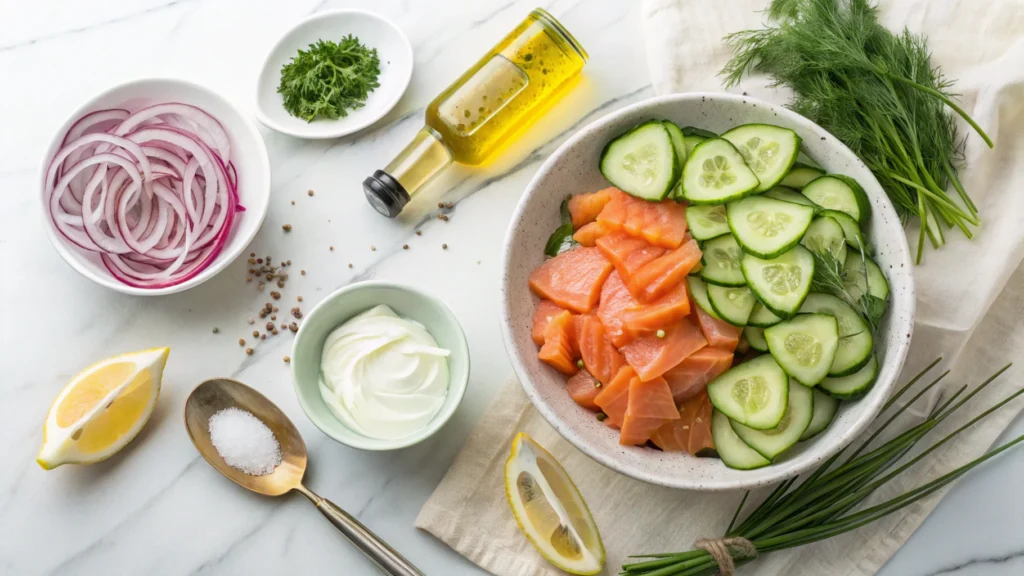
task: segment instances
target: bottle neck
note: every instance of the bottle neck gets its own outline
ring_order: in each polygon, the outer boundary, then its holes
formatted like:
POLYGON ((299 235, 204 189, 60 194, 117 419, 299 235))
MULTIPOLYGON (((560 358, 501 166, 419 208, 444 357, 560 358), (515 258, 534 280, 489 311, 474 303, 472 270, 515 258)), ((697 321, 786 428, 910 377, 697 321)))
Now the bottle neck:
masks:
POLYGON ((383 170, 400 183, 410 197, 414 195, 437 174, 453 162, 453 158, 450 150, 441 141, 434 130, 429 127, 425 127, 418 132, 414 138, 383 170))

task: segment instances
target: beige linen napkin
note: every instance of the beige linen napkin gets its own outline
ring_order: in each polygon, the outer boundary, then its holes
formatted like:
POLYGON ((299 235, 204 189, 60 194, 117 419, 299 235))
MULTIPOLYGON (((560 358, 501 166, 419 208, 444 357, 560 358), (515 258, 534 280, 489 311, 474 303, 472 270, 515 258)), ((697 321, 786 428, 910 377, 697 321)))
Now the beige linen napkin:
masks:
MULTIPOLYGON (((929 36, 934 61, 955 79, 966 109, 989 132, 997 147, 989 151, 975 134, 969 136, 963 182, 981 210, 984 224, 972 242, 950 233, 950 244, 939 251, 930 250, 915 272, 918 284, 917 324, 904 379, 941 353, 954 374, 945 380, 945 392, 962 384, 974 384, 1003 364, 1024 357, 1024 269, 1017 270, 1024 253, 1024 135, 1024 25, 1024 0, 973 1, 883 0, 883 21, 893 29, 905 26, 929 36)), ((696 538, 722 534, 742 493, 700 493, 659 488, 626 478, 597 464, 562 439, 533 408, 516 382, 506 383, 415 522, 485 570, 503 576, 535 576, 562 573, 546 563, 518 531, 505 500, 501 470, 515 432, 525 431, 550 450, 566 467, 592 510, 608 552, 605 574, 616 574, 628 554, 689 550, 696 538)), ((659 93, 721 89, 717 72, 729 57, 721 39, 727 32, 760 26, 765 0, 648 0, 644 5, 644 30, 653 85, 659 93)), ((852 533, 810 546, 769 554, 739 572, 749 574, 798 576, 871 575, 900 547, 942 497, 938 494, 852 533)), ((967 432, 875 495, 883 499, 920 484, 984 452, 1013 417, 1020 404, 1013 404, 967 432)), ((1011 370, 935 433, 936 437, 965 423, 974 414, 1021 385, 1024 367, 1011 370)), ((737 89, 782 104, 787 95, 766 88, 766 79, 753 78, 737 89)))

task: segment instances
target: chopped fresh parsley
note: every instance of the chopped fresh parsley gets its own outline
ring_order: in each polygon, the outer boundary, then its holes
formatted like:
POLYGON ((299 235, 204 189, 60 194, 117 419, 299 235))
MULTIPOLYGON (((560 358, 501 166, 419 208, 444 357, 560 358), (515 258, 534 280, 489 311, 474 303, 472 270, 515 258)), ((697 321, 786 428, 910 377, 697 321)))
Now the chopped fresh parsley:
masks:
POLYGON ((363 107, 370 92, 379 86, 380 64, 376 49, 366 47, 357 38, 350 34, 337 43, 329 40, 319 40, 304 50, 300 49, 291 62, 283 66, 278 91, 283 97, 285 109, 292 115, 310 122, 318 118, 333 119, 348 116, 348 111, 363 107))

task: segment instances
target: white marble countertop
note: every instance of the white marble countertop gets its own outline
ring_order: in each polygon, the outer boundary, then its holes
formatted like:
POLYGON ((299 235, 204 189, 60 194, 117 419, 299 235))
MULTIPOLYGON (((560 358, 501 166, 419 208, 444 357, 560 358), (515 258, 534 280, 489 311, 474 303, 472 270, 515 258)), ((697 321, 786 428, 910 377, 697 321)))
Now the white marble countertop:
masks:
MULTIPOLYGON (((294 574, 303 573, 374 574, 372 567, 298 496, 272 501, 240 490, 205 464, 189 442, 180 419, 184 399, 195 384, 212 376, 235 376, 262 391, 291 416, 305 437, 310 454, 309 485, 360 518, 430 575, 476 574, 481 572, 412 523, 498 386, 511 375, 498 328, 499 258, 507 222, 523 188, 543 159, 575 128, 623 105, 653 95, 639 33, 639 3, 610 0, 472 1, 418 2, 410 0, 321 1, 317 0, 45 0, 3 3, 0 14, 0 261, 12 277, 1 284, 6 315, 0 343, 4 376, 0 386, 0 574, 294 574), (235 341, 252 330, 246 322, 267 298, 245 282, 245 261, 237 262, 214 279, 183 294, 159 298, 130 298, 95 286, 63 263, 45 238, 36 199, 36 170, 53 131, 81 101, 114 83, 145 75, 175 75, 204 83, 252 112, 255 79, 264 53, 283 30, 312 11, 359 6, 385 15, 405 31, 415 48, 416 67, 410 88, 395 110, 367 131, 339 140, 307 143, 264 130, 274 174, 270 213, 251 250, 291 261, 309 275, 293 277, 284 294, 288 301, 302 294, 307 307, 343 284, 370 278, 409 283, 441 296, 460 318, 470 342, 473 372, 465 402, 443 431, 422 445, 392 453, 365 453, 334 443, 310 424, 296 402, 283 356, 289 353, 291 336, 267 340, 248 358, 235 341), (365 203, 359 182, 374 168, 383 166, 421 126, 423 107, 537 4, 543 4, 571 30, 591 54, 584 81, 494 164, 472 170, 456 168, 395 220, 381 218, 365 203), (34 461, 48 404, 73 374, 101 357, 162 344, 172 348, 155 417, 131 446, 102 464, 43 472, 34 461), (436 220, 437 201, 455 203, 449 222, 436 220)), ((884 576, 1024 573, 1024 501, 1018 485, 1024 474, 1024 452, 1017 452, 981 469, 958 487, 883 571, 884 576)))

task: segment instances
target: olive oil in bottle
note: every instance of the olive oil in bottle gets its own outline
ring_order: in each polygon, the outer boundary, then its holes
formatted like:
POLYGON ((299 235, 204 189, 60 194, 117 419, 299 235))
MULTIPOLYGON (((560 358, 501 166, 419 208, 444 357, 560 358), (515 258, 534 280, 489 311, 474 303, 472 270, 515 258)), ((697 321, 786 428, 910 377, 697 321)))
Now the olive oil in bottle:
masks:
POLYGON ((517 131, 527 126, 558 98, 571 79, 578 75, 587 59, 587 54, 567 30, 547 12, 539 7, 464 74, 431 102, 426 111, 425 126, 384 170, 378 170, 363 183, 368 200, 382 214, 393 218, 429 180, 453 162, 472 165, 481 164, 503 147, 517 131))

